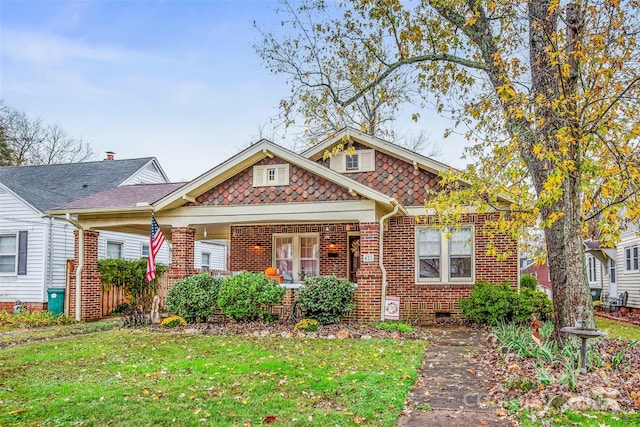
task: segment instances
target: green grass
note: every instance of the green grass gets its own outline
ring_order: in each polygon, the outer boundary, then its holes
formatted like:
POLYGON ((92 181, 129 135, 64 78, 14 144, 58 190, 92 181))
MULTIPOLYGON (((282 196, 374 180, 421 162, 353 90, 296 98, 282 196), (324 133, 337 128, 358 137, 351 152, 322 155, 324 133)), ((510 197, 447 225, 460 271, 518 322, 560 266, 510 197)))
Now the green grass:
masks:
POLYGON ((164 334, 115 329, 108 331, 32 343, 4 348, 0 360, 0 425, 35 425, 52 426, 77 424, 90 425, 207 425, 226 426, 259 425, 269 416, 276 417, 272 425, 341 426, 358 424, 394 426, 402 409, 405 397, 415 381, 426 343, 415 341, 370 340, 285 339, 245 337, 214 337, 168 333, 164 334))
POLYGON ((606 331, 609 337, 625 340, 636 340, 640 341, 640 327, 621 322, 608 319, 596 316, 595 318, 597 327, 606 331))
POLYGON ((70 325, 62 325, 16 330, 0 330, 0 347, 16 344, 20 344, 42 340, 50 339, 72 335, 84 334, 112 329, 120 326, 122 322, 116 321, 98 321, 100 322, 82 323, 78 323, 70 325))
POLYGON ((603 412, 576 413, 570 412, 553 414, 543 420, 537 419, 533 421, 525 415, 520 417, 521 427, 545 426, 562 427, 572 426, 589 427, 600 427, 604 426, 613 427, 623 427, 636 426, 640 425, 640 413, 617 413, 619 414, 603 412))

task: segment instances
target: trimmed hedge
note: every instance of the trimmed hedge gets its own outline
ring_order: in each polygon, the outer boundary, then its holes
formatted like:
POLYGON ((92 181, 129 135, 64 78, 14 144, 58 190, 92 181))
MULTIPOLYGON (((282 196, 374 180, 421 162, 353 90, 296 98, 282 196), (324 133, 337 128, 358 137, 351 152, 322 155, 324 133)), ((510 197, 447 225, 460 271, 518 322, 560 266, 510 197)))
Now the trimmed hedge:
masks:
POLYGON ((252 273, 246 272, 233 276, 227 277, 220 287, 218 298, 218 304, 223 313, 233 319, 239 321, 244 321, 255 320, 260 318, 267 319, 270 312, 269 308, 274 305, 281 303, 285 290, 278 282, 268 277, 261 273, 252 273))
POLYGON ((170 312, 174 313, 183 318, 189 323, 201 321, 206 321, 207 317, 213 315, 218 306, 217 303, 219 290, 223 281, 222 278, 212 276, 206 273, 202 273, 197 275, 186 277, 174 285, 167 294, 166 307, 170 312))
POLYGON ((325 325, 339 322, 342 317, 355 307, 354 301, 355 293, 355 288, 353 284, 346 279, 333 276, 317 276, 307 278, 304 282, 304 286, 299 289, 297 298, 305 316, 306 317, 317 320, 320 324, 325 325))

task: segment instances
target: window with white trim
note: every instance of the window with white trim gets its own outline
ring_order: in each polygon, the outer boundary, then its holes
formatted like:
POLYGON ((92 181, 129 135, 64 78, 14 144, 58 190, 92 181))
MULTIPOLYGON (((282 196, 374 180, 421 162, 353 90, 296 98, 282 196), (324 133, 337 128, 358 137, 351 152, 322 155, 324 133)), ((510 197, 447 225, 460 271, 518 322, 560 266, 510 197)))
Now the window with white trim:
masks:
POLYGON ((122 242, 119 242, 107 241, 106 248, 106 258, 113 259, 122 259, 122 249, 123 245, 122 242))
POLYGON ((635 272, 639 271, 639 260, 638 245, 631 245, 633 246, 628 246, 624 248, 625 272, 635 272))
POLYGON ((259 165, 253 167, 253 186, 256 187, 289 185, 289 164, 280 164, 278 165, 259 165))
POLYGON ((142 244, 141 247, 141 258, 147 258, 149 255, 149 244, 142 244))
POLYGON ((210 269, 210 253, 202 252, 201 257, 201 266, 202 270, 207 271, 210 269))
POLYGON ((609 277, 610 283, 616 283, 617 281, 616 264, 616 260, 612 259, 609 259, 609 277))
POLYGON ((6 234, 4 235, 0 235, 0 274, 16 274, 17 268, 18 239, 16 234, 6 234))
POLYGON ((304 280, 304 278, 319 275, 319 234, 273 234, 273 265, 283 277, 285 283, 289 283, 304 280))
POLYGON ((595 257, 591 255, 587 255, 587 276, 589 284, 593 284, 597 283, 596 272, 596 261, 595 257))
POLYGON ((330 168, 338 172, 361 172, 374 171, 375 167, 375 150, 371 149, 365 149, 363 150, 355 150, 354 152, 344 151, 335 155, 330 158, 330 168))
POLYGON ((446 283, 451 282, 474 282, 473 231, 472 227, 461 227, 457 229, 445 230, 439 230, 429 227, 416 227, 416 281, 425 283, 436 282, 446 283))

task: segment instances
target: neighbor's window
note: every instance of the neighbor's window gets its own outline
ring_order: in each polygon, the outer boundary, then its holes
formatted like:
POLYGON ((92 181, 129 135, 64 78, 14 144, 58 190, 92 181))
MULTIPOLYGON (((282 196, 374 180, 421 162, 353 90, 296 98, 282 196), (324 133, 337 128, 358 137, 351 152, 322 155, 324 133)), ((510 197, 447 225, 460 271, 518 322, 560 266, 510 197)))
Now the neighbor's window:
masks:
POLYGON ((464 227, 448 232, 429 227, 416 227, 416 281, 421 282, 469 282, 473 280, 474 270, 473 247, 473 232, 471 227, 464 227))
POLYGON ((596 261, 595 257, 591 255, 587 255, 587 274, 588 282, 591 283, 596 283, 597 279, 596 278, 596 261))
POLYGON ((609 275, 610 283, 616 283, 617 279, 616 272, 616 260, 610 258, 609 263, 609 275))
POLYGON ((205 253, 204 251, 201 255, 201 266, 202 270, 208 271, 210 268, 210 253, 205 253))
POLYGON ((122 257, 122 243, 120 242, 109 242, 108 240, 107 245, 107 251, 106 256, 107 258, 116 259, 121 259, 122 257))
POLYGON ((149 245, 147 244, 142 244, 141 247, 141 257, 144 258, 149 256, 149 245))
POLYGON ((17 237, 14 233, 10 235, 0 235, 0 274, 3 273, 16 274, 17 246, 17 237))
POLYGON ((296 281, 301 281, 307 277, 319 275, 319 234, 275 234, 273 238, 273 255, 274 267, 279 270, 279 274, 283 276, 285 282, 290 283, 296 281))
POLYGON ((638 245, 633 245, 624 248, 625 260, 625 272, 634 272, 639 270, 639 262, 638 245))

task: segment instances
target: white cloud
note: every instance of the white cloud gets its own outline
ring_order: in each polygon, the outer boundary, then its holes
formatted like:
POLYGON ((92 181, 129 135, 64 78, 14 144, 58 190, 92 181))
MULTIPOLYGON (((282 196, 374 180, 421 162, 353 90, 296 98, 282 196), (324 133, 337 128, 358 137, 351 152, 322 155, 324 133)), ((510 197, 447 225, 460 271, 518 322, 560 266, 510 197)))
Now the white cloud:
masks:
POLYGON ((16 31, 3 29, 2 34, 3 53, 14 60, 41 63, 50 63, 63 62, 69 60, 87 60, 105 62, 121 62, 136 55, 134 52, 112 46, 100 45, 92 45, 82 40, 71 39, 47 33, 16 31))

